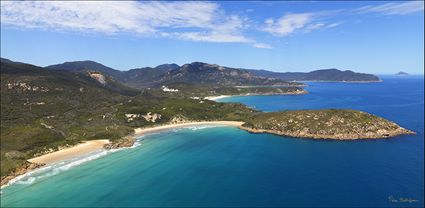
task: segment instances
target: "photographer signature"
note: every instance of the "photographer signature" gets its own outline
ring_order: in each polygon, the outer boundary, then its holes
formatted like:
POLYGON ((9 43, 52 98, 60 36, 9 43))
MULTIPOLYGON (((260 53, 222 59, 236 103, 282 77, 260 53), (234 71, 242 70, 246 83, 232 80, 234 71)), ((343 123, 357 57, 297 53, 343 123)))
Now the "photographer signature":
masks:
POLYGON ((392 203, 415 203, 419 201, 419 200, 408 197, 401 197, 397 198, 391 195, 391 196, 388 197, 388 200, 392 203))

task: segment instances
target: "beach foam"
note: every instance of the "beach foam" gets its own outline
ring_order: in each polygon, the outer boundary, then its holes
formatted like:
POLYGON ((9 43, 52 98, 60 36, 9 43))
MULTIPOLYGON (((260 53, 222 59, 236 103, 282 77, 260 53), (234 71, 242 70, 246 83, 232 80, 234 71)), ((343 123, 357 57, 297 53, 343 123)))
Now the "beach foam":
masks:
MULTIPOLYGON (((19 184, 31 184, 40 179, 51 176, 56 175, 69 169, 76 166, 80 165, 84 163, 107 155, 107 154, 123 150, 124 149, 129 149, 137 147, 142 145, 143 138, 144 136, 163 132, 165 131, 176 132, 186 129, 194 131, 221 126, 231 125, 235 126, 240 125, 241 122, 225 121, 214 121, 210 122, 199 122, 180 124, 166 126, 156 127, 150 128, 155 130, 155 131, 141 130, 143 133, 143 135, 136 135, 136 141, 133 146, 107 150, 103 149, 94 150, 88 153, 76 156, 70 157, 72 158, 52 162, 52 163, 19 176, 9 181, 9 183, 1 187, 2 189, 14 183, 19 184)), ((95 141, 89 141, 79 145, 79 148, 87 146, 91 143, 88 142, 97 142, 95 141)), ((102 142, 102 140, 98 140, 102 142)))
POLYGON ((208 128, 212 128, 217 127, 222 125, 202 125, 200 126, 190 126, 183 128, 185 129, 189 129, 193 131, 195 131, 204 129, 208 128))
POLYGON ((26 173, 15 178, 9 181, 9 183, 3 186, 2 189, 10 185, 15 184, 31 184, 40 179, 56 175, 62 172, 69 170, 69 169, 90 161, 103 157, 111 153, 117 152, 126 149, 138 147, 142 144, 141 139, 143 137, 138 137, 135 143, 132 147, 127 147, 116 149, 107 150, 103 149, 104 150, 99 150, 86 154, 75 157, 71 159, 60 161, 34 170, 26 173))

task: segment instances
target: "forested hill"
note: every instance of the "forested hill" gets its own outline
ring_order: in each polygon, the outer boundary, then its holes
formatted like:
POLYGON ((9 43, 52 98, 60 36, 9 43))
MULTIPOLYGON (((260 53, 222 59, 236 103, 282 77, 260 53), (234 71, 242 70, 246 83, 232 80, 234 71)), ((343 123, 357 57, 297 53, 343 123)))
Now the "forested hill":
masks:
POLYGON ((86 72, 95 70, 110 76, 115 79, 127 85, 138 89, 152 87, 156 87, 169 84, 176 83, 201 84, 199 85, 211 84, 223 86, 254 85, 270 85, 291 86, 300 85, 298 84, 285 81, 281 79, 270 77, 260 77, 246 70, 220 66, 215 64, 211 64, 199 62, 195 62, 181 66, 174 64, 165 64, 154 67, 146 67, 133 69, 126 71, 122 71, 110 68, 99 63, 91 61, 77 61, 75 62, 67 62, 60 64, 47 66, 47 68, 65 71, 80 72, 86 72))
POLYGON ((323 69, 304 73, 305 72, 275 72, 264 70, 247 70, 251 73, 257 76, 278 78, 283 80, 292 81, 328 81, 349 82, 372 82, 381 81, 377 76, 372 74, 360 73, 354 72, 349 70, 343 71, 336 69, 323 69))

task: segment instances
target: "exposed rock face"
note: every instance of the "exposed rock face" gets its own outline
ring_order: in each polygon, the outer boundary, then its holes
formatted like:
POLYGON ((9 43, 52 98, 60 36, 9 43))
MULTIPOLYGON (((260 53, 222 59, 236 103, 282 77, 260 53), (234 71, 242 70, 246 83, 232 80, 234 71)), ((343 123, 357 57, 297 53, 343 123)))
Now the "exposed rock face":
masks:
POLYGON ((146 115, 142 115, 142 116, 145 120, 149 122, 153 122, 155 123, 157 119, 161 119, 161 114, 153 113, 153 114, 150 112, 149 111, 146 115))
POLYGON ((46 87, 42 86, 36 86, 23 80, 18 80, 16 81, 7 83, 6 85, 7 89, 11 90, 15 90, 19 92, 31 92, 29 91, 38 92, 47 92, 50 90, 46 87))
POLYGON ((174 116, 170 121, 170 124, 172 124, 185 123, 189 121, 189 119, 182 115, 178 115, 174 116))
POLYGON ((161 88, 163 92, 177 92, 180 90, 177 89, 169 88, 166 86, 162 86, 161 88))
POLYGON ((26 162, 24 165, 16 169, 13 172, 6 176, 3 176, 1 179, 1 186, 5 185, 12 179, 18 176, 26 173, 30 171, 38 168, 45 165, 46 164, 40 164, 36 163, 26 162))
POLYGON ((127 122, 133 121, 135 118, 139 118, 140 116, 140 114, 125 114, 126 118, 127 118, 127 122))
POLYGON ((104 148, 108 150, 111 149, 116 149, 125 147, 129 147, 133 146, 136 140, 133 136, 127 136, 120 139, 116 140, 115 140, 110 143, 104 145, 104 148))
POLYGON ((98 81, 100 84, 105 85, 106 85, 106 80, 104 76, 103 74, 102 76, 102 74, 98 72, 92 71, 93 72, 88 72, 89 76, 94 79, 98 81))
POLYGON ((255 116, 245 123, 241 128, 254 133, 269 133, 286 136, 307 138, 322 139, 337 139, 341 140, 362 139, 387 138, 405 134, 414 134, 414 132, 403 128, 392 122, 387 120, 364 112, 352 110, 303 110, 299 111, 288 111, 268 113, 263 113, 255 116))
POLYGON ((127 118, 127 122, 130 122, 136 119, 141 117, 145 119, 146 121, 155 123, 158 119, 161 119, 162 115, 157 113, 148 112, 146 115, 138 114, 125 114, 126 118, 127 118))

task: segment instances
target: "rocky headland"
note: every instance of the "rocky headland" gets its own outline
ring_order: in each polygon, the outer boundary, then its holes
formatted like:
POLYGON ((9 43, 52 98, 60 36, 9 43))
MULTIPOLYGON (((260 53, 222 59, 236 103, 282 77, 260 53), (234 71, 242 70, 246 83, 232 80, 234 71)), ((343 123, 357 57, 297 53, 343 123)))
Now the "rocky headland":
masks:
POLYGON ((353 110, 341 110, 332 109, 328 110, 310 110, 288 111, 265 113, 261 113, 250 118, 241 128, 253 133, 269 133, 286 136, 294 137, 320 139, 333 139, 342 140, 365 139, 370 139, 387 138, 405 134, 414 134, 416 133, 400 126, 395 123, 385 119, 365 112, 353 110))
POLYGON ((111 141, 111 142, 104 145, 104 149, 110 150, 108 149, 116 149, 125 147, 129 147, 133 146, 136 141, 136 138, 132 135, 131 135, 115 140, 111 141))
POLYGON ((10 180, 20 175, 22 175, 28 172, 43 166, 46 164, 36 163, 27 162, 21 166, 17 168, 7 176, 2 176, 1 179, 1 184, 0 184, 2 187, 7 184, 10 180))

